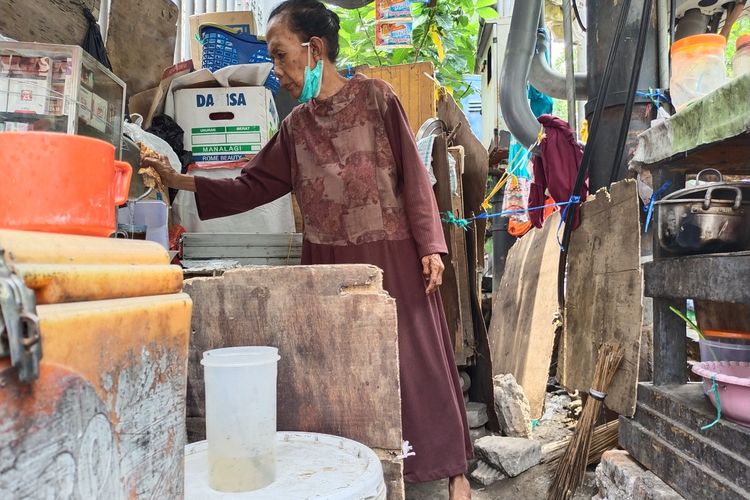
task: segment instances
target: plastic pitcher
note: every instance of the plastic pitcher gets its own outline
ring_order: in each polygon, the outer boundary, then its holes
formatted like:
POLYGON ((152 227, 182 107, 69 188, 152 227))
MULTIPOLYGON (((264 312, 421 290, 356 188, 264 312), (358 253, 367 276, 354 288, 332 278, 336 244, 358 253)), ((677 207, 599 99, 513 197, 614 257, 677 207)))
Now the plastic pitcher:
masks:
POLYGON ((717 89, 727 81, 724 55, 726 44, 726 40, 723 36, 715 34, 701 34, 686 37, 674 43, 671 48, 672 68, 672 75, 670 83, 670 90, 672 102, 676 109, 680 110, 691 101, 699 98, 717 89))
POLYGON ((276 390, 278 349, 271 347, 235 347, 204 351, 201 363, 204 369, 209 484, 212 489, 224 492, 246 492, 266 487, 275 481, 276 473, 275 440, 276 434, 276 390))

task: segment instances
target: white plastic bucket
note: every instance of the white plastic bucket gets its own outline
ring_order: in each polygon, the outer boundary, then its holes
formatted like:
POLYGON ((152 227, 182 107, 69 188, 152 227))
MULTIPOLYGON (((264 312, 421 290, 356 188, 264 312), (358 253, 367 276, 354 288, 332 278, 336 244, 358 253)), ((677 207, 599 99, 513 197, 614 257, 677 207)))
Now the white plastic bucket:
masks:
POLYGON ((381 463, 374 451, 360 443, 340 437, 312 433, 290 432, 278 432, 276 438, 277 464, 277 480, 265 488, 245 493, 224 493, 212 490, 208 483, 207 441, 202 441, 188 445, 185 449, 185 500, 235 499, 240 500, 386 500, 386 488, 381 463))
POLYGON ((208 472, 208 482, 214 490, 226 492, 246 492, 262 488, 274 482, 276 475, 275 440, 276 428, 276 390, 278 350, 272 347, 235 347, 204 351, 201 363, 204 367, 208 472))

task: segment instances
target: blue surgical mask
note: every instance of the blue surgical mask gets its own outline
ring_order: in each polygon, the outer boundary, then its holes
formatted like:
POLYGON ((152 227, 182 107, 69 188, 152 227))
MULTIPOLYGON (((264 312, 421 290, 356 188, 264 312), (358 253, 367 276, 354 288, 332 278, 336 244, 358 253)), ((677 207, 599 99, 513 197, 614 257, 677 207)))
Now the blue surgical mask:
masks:
POLYGON ((314 98, 317 98, 320 92, 321 88, 323 73, 323 59, 319 60, 313 69, 310 69, 311 59, 311 54, 310 43, 308 42, 301 45, 308 47, 308 64, 305 68, 303 87, 298 101, 301 103, 305 103, 314 98))

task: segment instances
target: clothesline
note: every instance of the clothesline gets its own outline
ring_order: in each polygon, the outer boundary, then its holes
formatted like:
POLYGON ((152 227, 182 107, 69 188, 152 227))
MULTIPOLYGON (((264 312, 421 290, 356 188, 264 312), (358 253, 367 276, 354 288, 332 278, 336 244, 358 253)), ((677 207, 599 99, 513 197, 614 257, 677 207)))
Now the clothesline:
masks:
POLYGON ((499 217, 503 217, 512 215, 523 214, 528 212, 550 208, 568 206, 568 205, 577 203, 580 201, 579 197, 573 197, 570 201, 549 204, 535 207, 530 207, 526 209, 510 210, 489 214, 487 212, 483 212, 478 215, 464 219, 456 218, 452 212, 448 211, 441 214, 443 222, 461 227, 466 230, 471 224, 472 221, 499 217))

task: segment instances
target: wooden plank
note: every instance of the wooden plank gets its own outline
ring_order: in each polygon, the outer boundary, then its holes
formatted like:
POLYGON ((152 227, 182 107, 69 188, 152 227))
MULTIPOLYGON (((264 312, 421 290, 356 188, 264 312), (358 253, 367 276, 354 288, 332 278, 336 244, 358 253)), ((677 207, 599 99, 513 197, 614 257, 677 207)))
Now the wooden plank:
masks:
POLYGON ((625 180, 612 185, 609 193, 603 190, 581 207, 581 225, 573 232, 568 251, 565 319, 565 327, 559 352, 558 377, 563 385, 570 390, 588 391, 592 383, 599 346, 605 342, 615 342, 623 348, 624 358, 610 386, 605 403, 610 409, 622 415, 632 416, 635 410, 641 337, 643 282, 640 264, 640 239, 639 204, 635 180, 625 180))
POLYGON ((729 303, 750 304, 750 288, 746 284, 750 282, 750 252, 738 252, 729 254, 708 254, 656 260, 644 265, 645 274, 645 292, 646 296, 677 299, 689 298, 729 303))
POLYGON ((361 265, 247 268, 227 271, 220 278, 196 278, 185 283, 185 290, 194 300, 187 401, 188 437, 191 441, 203 439, 205 431, 203 375, 199 360, 203 351, 220 347, 244 345, 271 345, 279 348, 278 394, 277 429, 328 433, 356 440, 374 449, 383 461, 391 499, 403 498, 402 464, 395 457, 401 453, 401 418, 396 307, 395 302, 382 288, 382 271, 373 266, 361 265))
POLYGON ((698 300, 694 301, 697 323, 701 330, 730 330, 735 331, 750 332, 750 304, 728 304, 712 301, 702 301, 698 300))
POLYGON ((7 360, 0 360, 0 487, 0 498, 92 498, 183 498, 183 460, 185 441, 184 422, 188 339, 190 327, 190 298, 183 294, 38 306, 44 355, 41 363, 40 378, 30 385, 19 385, 16 373, 7 360))
MULTIPOLYGON (((453 346, 456 363, 462 366, 466 361, 463 347, 465 335, 462 315, 471 311, 462 311, 460 303, 460 294, 459 269, 460 264, 457 238, 463 238, 463 230, 452 225, 444 224, 443 229, 448 251, 448 255, 442 257, 445 267, 440 293, 453 346)), ((448 152, 444 136, 437 136, 433 146, 433 157, 432 166, 437 182, 434 187, 438 209, 441 213, 452 212, 458 217, 462 214, 455 214, 453 204, 453 196, 451 192, 448 157, 448 152)))
POLYGON ((164 69, 173 65, 179 13, 179 7, 171 0, 110 0, 110 20, 106 46, 113 71, 127 83, 127 92, 129 96, 158 86, 164 69))
POLYGON ((488 334, 492 357, 493 375, 512 373, 523 389, 530 405, 532 419, 539 419, 543 414, 547 383, 555 336, 554 316, 558 309, 556 285, 560 249, 557 243, 556 233, 560 218, 559 212, 548 217, 542 229, 533 229, 511 247, 507 257, 505 269, 499 288, 493 298, 492 320, 488 334))
POLYGON ((391 66, 361 68, 360 72, 369 77, 382 79, 391 85, 404 107, 411 129, 415 134, 426 120, 437 115, 434 95, 435 91, 434 81, 424 74, 434 75, 434 65, 430 62, 422 62, 414 64, 406 64, 391 66))
MULTIPOLYGON (((472 305, 470 293, 472 284, 470 279, 468 262, 469 258, 466 241, 468 236, 466 231, 457 227, 453 227, 455 246, 455 267, 457 272, 458 292, 458 301, 461 312, 462 337, 461 342, 456 341, 455 347, 457 361, 463 361, 458 365, 466 365, 468 361, 474 354, 475 335, 472 314, 472 305)), ((464 218, 462 175, 464 168, 464 150, 462 146, 448 148, 448 153, 454 158, 456 167, 457 193, 451 193, 452 211, 460 218, 464 218)))
POLYGON ((654 172, 660 170, 669 170, 675 172, 697 172, 706 168, 715 168, 721 171, 723 175, 750 175, 750 165, 747 160, 750 149, 750 132, 726 140, 702 146, 686 153, 682 153, 658 163, 644 166, 644 169, 654 172))
POLYGON ((4 0, 0 5, 0 33, 6 36, 19 41, 73 45, 80 45, 83 41, 88 25, 81 6, 87 6, 97 18, 100 4, 100 0, 4 0))

